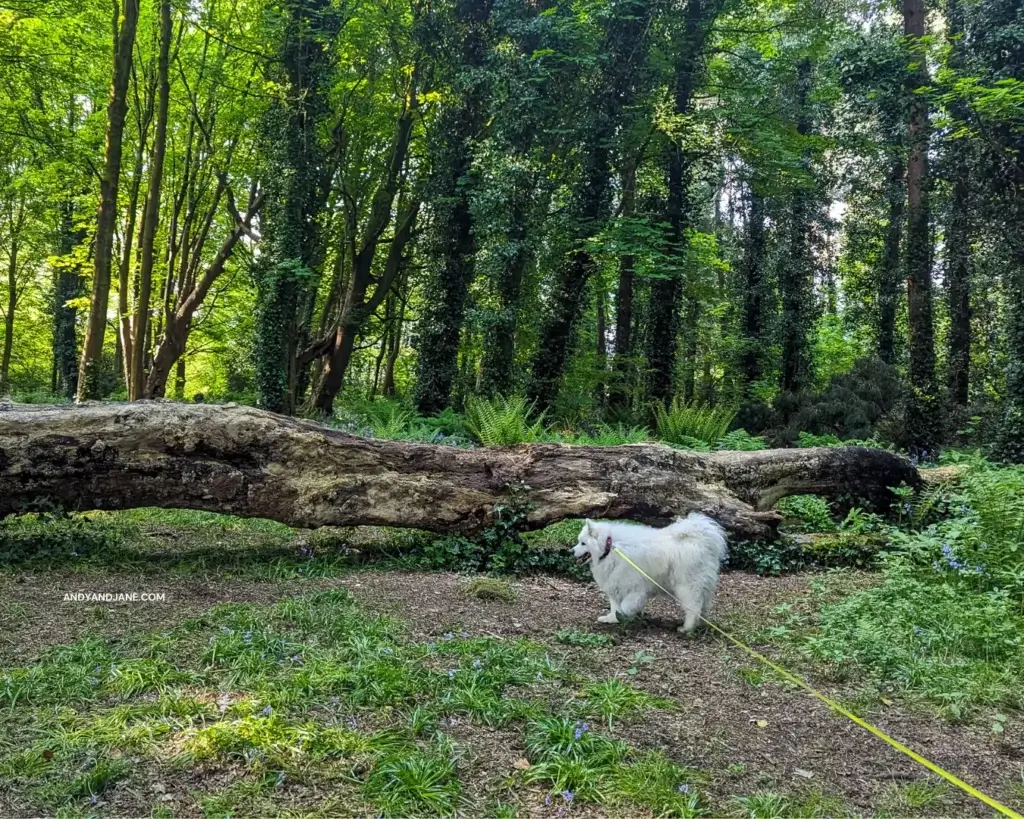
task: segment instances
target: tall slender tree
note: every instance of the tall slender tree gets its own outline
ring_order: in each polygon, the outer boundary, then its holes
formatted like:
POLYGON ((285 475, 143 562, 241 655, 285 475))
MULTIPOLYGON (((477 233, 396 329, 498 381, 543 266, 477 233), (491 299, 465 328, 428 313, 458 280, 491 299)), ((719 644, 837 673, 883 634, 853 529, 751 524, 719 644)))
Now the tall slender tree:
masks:
MULTIPOLYGON (((664 403, 672 397, 679 340, 680 314, 686 267, 686 233, 692 222, 692 204, 689 190, 694 161, 684 135, 672 135, 665 149, 667 194, 664 220, 668 226, 664 255, 671 261, 667 274, 652 283, 650 291, 650 326, 647 355, 649 371, 648 392, 650 399, 664 403)), ((674 43, 673 99, 675 117, 682 122, 691 114, 694 93, 702 77, 702 62, 705 37, 721 6, 720 0, 688 0, 681 28, 674 43)), ((690 397, 693 392, 692 374, 688 380, 690 397)))
POLYGON ((169 63, 173 31, 170 0, 157 0, 160 22, 160 40, 156 82, 158 98, 155 131, 149 166, 149 185, 142 229, 140 274, 133 330, 134 335, 131 359, 131 377, 129 381, 129 396, 133 401, 145 396, 146 380, 146 367, 151 327, 149 323, 156 237, 161 211, 161 197, 167 140, 167 131, 170 91, 169 63))
MULTIPOLYGON (((971 343, 970 279, 971 267, 971 218, 970 139, 955 139, 947 146, 952 155, 951 189, 945 240, 947 257, 946 280, 950 326, 948 337, 948 381, 950 398, 953 404, 962 408, 967 406, 969 399, 971 343)), ((951 53, 950 62, 952 69, 958 73, 964 70, 965 54, 963 13, 959 0, 947 0, 946 7, 947 27, 951 53)), ((955 96, 950 110, 956 122, 965 123, 969 118, 969 112, 964 102, 955 96)))
POLYGON ((77 397, 81 401, 100 397, 100 371, 108 309, 115 227, 123 148, 124 129, 127 112, 127 95, 139 14, 139 0, 124 0, 123 8, 115 0, 113 22, 115 37, 114 63, 107 114, 105 156, 100 181, 100 200, 94 242, 94 267, 90 308, 79 370, 77 397))
MULTIPOLYGON (((802 175, 796 182, 792 190, 788 226, 788 251, 780 269, 779 281, 781 300, 781 332, 782 352, 780 387, 783 392, 796 392, 808 386, 811 380, 810 332, 813 321, 813 261, 811 244, 814 198, 810 148, 804 145, 800 162, 802 175)), ((813 79, 811 59, 803 57, 796 64, 794 105, 796 113, 796 131, 804 143, 811 134, 813 126, 810 107, 810 97, 813 79)))
POLYGON ((928 83, 927 59, 925 51, 926 9, 924 0, 903 0, 904 33, 907 39, 907 57, 912 66, 908 74, 908 91, 909 103, 907 141, 909 152, 907 170, 908 209, 906 255, 907 274, 911 397, 909 401, 906 428, 910 446, 918 452, 933 453, 940 438, 942 427, 936 372, 933 320, 932 275, 932 252, 930 215, 928 154, 930 143, 930 130, 927 98, 923 92, 928 83))

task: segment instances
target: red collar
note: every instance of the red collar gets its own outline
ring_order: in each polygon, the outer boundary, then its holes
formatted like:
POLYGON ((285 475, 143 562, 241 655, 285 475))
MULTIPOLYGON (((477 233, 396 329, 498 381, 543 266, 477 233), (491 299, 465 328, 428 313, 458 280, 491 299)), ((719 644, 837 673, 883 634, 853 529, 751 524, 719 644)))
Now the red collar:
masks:
POLYGON ((606 539, 605 546, 603 553, 600 555, 599 560, 605 559, 609 554, 611 550, 612 546, 612 537, 608 536, 606 539))

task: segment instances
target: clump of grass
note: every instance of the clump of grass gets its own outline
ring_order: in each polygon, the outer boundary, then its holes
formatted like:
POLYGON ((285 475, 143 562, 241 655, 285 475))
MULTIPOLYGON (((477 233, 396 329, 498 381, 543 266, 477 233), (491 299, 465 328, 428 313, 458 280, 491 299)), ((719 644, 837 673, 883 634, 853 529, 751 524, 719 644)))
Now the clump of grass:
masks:
POLYGON ((461 591, 465 596, 483 600, 497 600, 507 602, 514 602, 517 598, 517 594, 508 582, 497 578, 477 577, 464 582, 461 587, 461 591))
POLYGON ((602 682, 591 684, 585 687, 582 693, 588 714, 599 716, 606 721, 610 730, 614 721, 628 714, 650 709, 672 709, 677 708, 672 701, 652 696, 618 680, 613 679, 602 682))
POLYGON ((476 397, 467 400, 465 425, 470 434, 485 446, 510 446, 542 440, 545 435, 543 421, 544 417, 543 413, 534 420, 530 420, 535 408, 522 396, 503 397, 499 396, 489 400, 476 397))
POLYGON ((842 801, 835 797, 826 796, 818 791, 798 795, 788 796, 766 791, 745 796, 734 797, 732 801, 735 808, 733 815, 753 819, 822 819, 844 814, 842 801))
POLYGON ((608 635, 599 633, 578 631, 579 630, 560 630, 555 634, 558 641, 565 644, 582 647, 597 647, 611 645, 615 642, 614 638, 608 635))
POLYGON ((655 816, 680 817, 687 819, 706 815, 706 807, 700 793, 699 785, 704 784, 707 779, 695 771, 679 766, 657 753, 649 753, 641 756, 633 763, 619 769, 619 774, 616 778, 616 789, 618 794, 632 802, 647 807, 655 816))
POLYGON ((412 816, 424 814, 435 816, 450 816, 456 813, 461 794, 461 787, 456 771, 455 761, 450 748, 439 747, 428 751, 419 751, 404 755, 386 757, 377 763, 365 782, 363 793, 383 814, 394 816, 412 816))
POLYGON ((902 785, 890 785, 883 794, 880 801, 881 813, 901 817, 927 815, 934 815, 946 801, 947 789, 944 784, 925 781, 917 781, 902 785))
POLYGON ((693 402, 685 403, 677 399, 667 408, 660 404, 655 407, 655 418, 658 435, 660 439, 673 445, 696 449, 709 449, 724 437, 737 412, 733 407, 714 407, 693 402))

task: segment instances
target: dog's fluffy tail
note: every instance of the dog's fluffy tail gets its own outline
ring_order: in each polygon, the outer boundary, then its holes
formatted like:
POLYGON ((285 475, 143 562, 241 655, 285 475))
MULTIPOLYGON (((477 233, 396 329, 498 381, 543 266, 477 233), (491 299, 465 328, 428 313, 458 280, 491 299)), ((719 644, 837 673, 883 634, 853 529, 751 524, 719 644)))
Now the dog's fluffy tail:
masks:
POLYGON ((670 526, 670 530, 678 537, 696 541, 711 556, 719 562, 724 562, 728 555, 726 534, 724 530, 715 520, 701 513, 693 512, 684 518, 679 518, 670 526))

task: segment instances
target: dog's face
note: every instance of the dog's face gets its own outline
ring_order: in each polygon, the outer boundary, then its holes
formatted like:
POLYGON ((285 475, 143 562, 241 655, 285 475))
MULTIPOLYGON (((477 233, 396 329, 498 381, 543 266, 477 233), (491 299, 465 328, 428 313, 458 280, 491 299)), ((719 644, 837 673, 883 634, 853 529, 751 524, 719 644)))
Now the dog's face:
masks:
POLYGON ((573 549, 573 555, 577 562, 582 564, 594 559, 600 559, 606 556, 611 546, 611 537, 606 537, 603 543, 601 539, 598 525, 588 519, 579 534, 577 543, 573 549))

